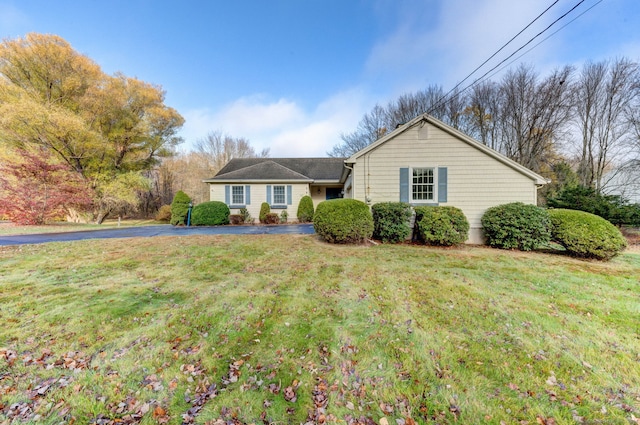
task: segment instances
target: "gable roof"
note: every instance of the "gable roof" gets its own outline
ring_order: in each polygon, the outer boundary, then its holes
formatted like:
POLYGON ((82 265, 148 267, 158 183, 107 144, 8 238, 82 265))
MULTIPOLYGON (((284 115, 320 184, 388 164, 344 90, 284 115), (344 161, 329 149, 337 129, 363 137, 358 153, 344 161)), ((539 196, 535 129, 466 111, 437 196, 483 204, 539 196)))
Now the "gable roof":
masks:
POLYGON ((436 127, 476 149, 481 151, 489 156, 521 173, 530 178, 538 185, 543 185, 549 183, 547 179, 496 151, 454 128, 435 118, 427 114, 423 114, 418 116, 404 125, 398 126, 395 130, 379 139, 370 145, 355 153, 344 162, 347 164, 354 164, 358 158, 374 150, 383 144, 394 138, 398 135, 421 123, 428 123, 436 127))
POLYGON ((339 183, 345 171, 344 162, 345 158, 237 158, 230 161, 213 177, 203 181, 208 182, 251 181, 277 181, 310 182, 318 181, 339 183))

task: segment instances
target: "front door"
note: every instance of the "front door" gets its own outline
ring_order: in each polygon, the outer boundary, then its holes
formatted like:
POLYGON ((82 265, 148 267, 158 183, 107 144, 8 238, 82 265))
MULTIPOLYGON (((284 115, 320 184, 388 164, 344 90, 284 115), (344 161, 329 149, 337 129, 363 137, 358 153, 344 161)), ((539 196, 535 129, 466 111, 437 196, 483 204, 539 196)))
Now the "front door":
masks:
POLYGON ((326 188, 326 200, 341 198, 343 197, 342 189, 340 188, 326 188))

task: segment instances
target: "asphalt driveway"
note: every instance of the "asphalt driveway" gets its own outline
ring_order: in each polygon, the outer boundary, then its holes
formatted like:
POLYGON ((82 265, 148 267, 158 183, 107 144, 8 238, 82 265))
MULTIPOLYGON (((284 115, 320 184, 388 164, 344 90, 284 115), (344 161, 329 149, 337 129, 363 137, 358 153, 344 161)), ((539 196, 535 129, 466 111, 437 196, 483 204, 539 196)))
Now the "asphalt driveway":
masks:
POLYGON ((20 235, 0 236, 0 246, 47 243, 49 242, 70 241, 93 239, 118 238, 148 237, 161 236, 217 235, 269 234, 315 234, 313 224, 288 224, 282 225, 217 226, 207 227, 178 227, 167 225, 132 227, 111 229, 56 233, 20 235))

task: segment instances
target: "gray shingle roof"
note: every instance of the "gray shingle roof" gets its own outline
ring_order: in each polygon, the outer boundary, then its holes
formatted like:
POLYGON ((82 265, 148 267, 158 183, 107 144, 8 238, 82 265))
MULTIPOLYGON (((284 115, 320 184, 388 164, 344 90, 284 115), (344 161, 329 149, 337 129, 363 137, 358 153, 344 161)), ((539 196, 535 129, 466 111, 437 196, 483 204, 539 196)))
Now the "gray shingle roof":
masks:
POLYGON ((336 180, 340 180, 344 170, 344 158, 239 158, 230 160, 211 180, 336 180))

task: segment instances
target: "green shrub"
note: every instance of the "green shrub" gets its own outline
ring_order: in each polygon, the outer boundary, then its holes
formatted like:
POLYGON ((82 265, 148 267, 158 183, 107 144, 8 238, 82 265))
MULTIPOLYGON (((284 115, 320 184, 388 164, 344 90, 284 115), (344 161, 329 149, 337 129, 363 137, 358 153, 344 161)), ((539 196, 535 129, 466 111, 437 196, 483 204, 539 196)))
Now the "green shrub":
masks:
POLYGON ((552 238, 566 249, 569 254, 579 257, 607 260, 612 258, 624 250, 627 245, 626 240, 618 229, 608 221, 596 215, 582 211, 563 209, 550 209, 549 213, 552 225, 552 238))
POLYGON ((230 211, 228 207, 225 203, 218 201, 211 201, 209 202, 205 202, 197 205, 193 208, 191 218, 191 223, 196 226, 203 225, 222 225, 229 224, 229 219, 230 211))
POLYGON ((287 223, 288 219, 288 212, 285 210, 283 210, 280 215, 280 223, 287 223))
POLYGON ((468 238, 469 228, 469 224, 463 212, 459 208, 447 206, 416 207, 416 226, 418 231, 419 239, 427 244, 434 245, 448 246, 455 245, 465 242, 468 238))
POLYGON ((313 219, 314 213, 314 209, 313 202, 311 197, 307 195, 302 197, 298 206, 297 215, 298 221, 302 223, 311 222, 313 219))
POLYGON ((625 225, 636 226, 640 226, 640 204, 632 204, 624 198, 618 195, 607 195, 598 193, 595 189, 589 187, 579 186, 565 187, 556 197, 548 199, 547 204, 549 208, 578 210, 591 213, 599 216, 618 226, 625 225))
POLYGON ((548 213, 545 209, 532 205, 516 202, 489 208, 484 214, 481 221, 487 245, 497 248, 506 249, 518 249, 524 251, 529 251, 550 241, 550 221, 548 213))
POLYGON ((360 243, 371 237, 373 232, 373 219, 368 206, 364 203, 360 201, 352 199, 333 199, 319 203, 313 218, 314 228, 316 233, 325 240, 332 243, 360 243))
POLYGON ((269 203, 265 202, 262 202, 259 214, 259 219, 260 223, 265 223, 266 221, 266 215, 270 213, 270 207, 269 203))
POLYGON ((172 214, 171 213, 171 205, 162 205, 159 209, 155 216, 155 220, 157 221, 170 222, 172 214))
POLYGON ((241 215, 243 219, 243 222, 249 224, 253 224, 254 220, 247 208, 241 208, 239 211, 239 215, 241 215))
POLYGON ((404 241, 411 234, 410 221, 412 213, 410 204, 399 202, 386 202, 373 205, 371 209, 374 223, 373 237, 386 243, 395 243, 404 241))
POLYGON ((187 194, 182 191, 178 191, 175 195, 172 201, 171 208, 171 215, 170 224, 175 225, 185 225, 187 217, 189 205, 191 198, 187 194))

